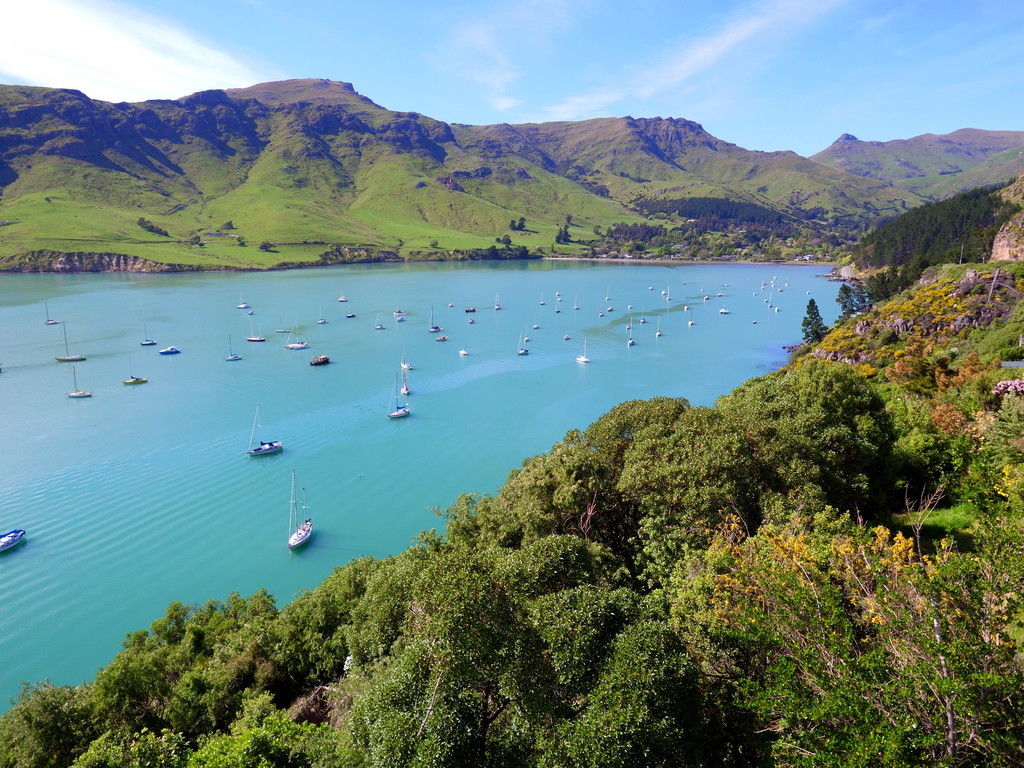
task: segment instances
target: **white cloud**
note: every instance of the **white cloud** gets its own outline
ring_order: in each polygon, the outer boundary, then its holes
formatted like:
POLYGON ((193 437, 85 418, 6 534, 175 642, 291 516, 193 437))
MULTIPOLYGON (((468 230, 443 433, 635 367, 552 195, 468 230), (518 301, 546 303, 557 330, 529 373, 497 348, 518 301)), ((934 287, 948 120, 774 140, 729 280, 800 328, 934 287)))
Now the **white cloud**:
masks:
POLYGON ((458 25, 434 59, 457 63, 456 74, 480 87, 482 97, 494 110, 505 111, 518 107, 523 101, 508 93, 523 74, 503 51, 512 48, 520 55, 529 55, 531 48, 544 45, 554 33, 562 31, 571 24, 574 11, 591 0, 502 0, 489 6, 478 17, 467 20, 458 25))
POLYGON ((667 90, 680 87, 726 58, 740 56, 744 46, 777 41, 848 0, 769 0, 747 8, 715 31, 701 38, 684 42, 666 55, 642 68, 639 72, 621 73, 618 83, 604 85, 580 96, 571 97, 542 109, 540 119, 573 120, 593 116, 606 107, 630 97, 648 99, 667 90))
POLYGON ((0 75, 26 84, 76 88, 95 98, 113 101, 135 101, 151 98, 173 98, 204 89, 243 86, 274 78, 274 73, 247 65, 171 22, 107 0, 33 0, 8 4, 4 11, 4 41, 0 49, 0 75))

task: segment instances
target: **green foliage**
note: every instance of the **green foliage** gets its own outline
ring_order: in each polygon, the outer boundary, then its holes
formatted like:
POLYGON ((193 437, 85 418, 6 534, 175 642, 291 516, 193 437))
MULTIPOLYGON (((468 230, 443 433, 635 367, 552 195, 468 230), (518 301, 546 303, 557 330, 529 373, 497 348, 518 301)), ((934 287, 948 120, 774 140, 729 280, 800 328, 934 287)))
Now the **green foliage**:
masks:
POLYGON ((828 327, 823 320, 816 302, 813 298, 808 301, 805 315, 802 321, 802 327, 803 339, 805 343, 815 343, 821 341, 827 333, 828 327))
POLYGON ((89 747, 90 742, 100 736, 102 729, 91 715, 91 688, 87 686, 57 686, 47 683, 24 686, 13 707, 0 718, 0 767, 5 768, 64 768, 89 747))

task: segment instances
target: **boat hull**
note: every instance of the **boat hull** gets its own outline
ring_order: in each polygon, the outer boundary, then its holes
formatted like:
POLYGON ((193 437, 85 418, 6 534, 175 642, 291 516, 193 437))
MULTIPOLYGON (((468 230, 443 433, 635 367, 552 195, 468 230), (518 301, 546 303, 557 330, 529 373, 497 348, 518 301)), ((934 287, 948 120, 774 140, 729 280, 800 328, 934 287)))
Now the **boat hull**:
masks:
POLYGON ((283 449, 283 443, 277 441, 268 443, 264 443, 260 446, 256 448, 250 449, 247 452, 249 456, 260 456, 269 455, 281 452, 283 449))
POLYGON ((22 529, 15 529, 0 535, 0 553, 13 548, 23 541, 27 532, 22 529))

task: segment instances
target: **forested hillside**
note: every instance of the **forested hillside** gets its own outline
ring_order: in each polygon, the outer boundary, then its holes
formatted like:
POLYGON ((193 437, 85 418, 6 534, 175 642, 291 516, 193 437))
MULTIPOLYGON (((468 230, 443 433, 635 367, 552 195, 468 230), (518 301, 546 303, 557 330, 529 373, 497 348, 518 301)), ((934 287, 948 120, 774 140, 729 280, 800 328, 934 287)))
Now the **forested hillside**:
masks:
POLYGON ((854 314, 779 372, 746 383, 708 408, 669 398, 624 403, 515 470, 495 496, 463 496, 444 513, 444 533, 429 531, 400 556, 342 564, 325 582, 281 610, 266 593, 190 607, 174 604, 150 628, 127 637, 123 651, 92 681, 80 686, 31 685, 0 721, 0 767, 85 767, 446 766, 836 766, 1016 766, 1024 762, 1024 669, 1019 648, 1024 586, 1024 381, 998 361, 1016 349, 1024 329, 1024 267, 970 266, 931 270, 921 285, 864 313, 854 314))
POLYGON ((1006 197, 999 188, 981 188, 959 194, 947 200, 927 204, 885 223, 865 235, 857 245, 854 255, 855 265, 864 270, 881 270, 872 274, 867 281, 872 295, 877 299, 886 298, 912 284, 928 266, 946 263, 986 261, 991 253, 994 239, 1001 226, 1021 208, 1006 197))

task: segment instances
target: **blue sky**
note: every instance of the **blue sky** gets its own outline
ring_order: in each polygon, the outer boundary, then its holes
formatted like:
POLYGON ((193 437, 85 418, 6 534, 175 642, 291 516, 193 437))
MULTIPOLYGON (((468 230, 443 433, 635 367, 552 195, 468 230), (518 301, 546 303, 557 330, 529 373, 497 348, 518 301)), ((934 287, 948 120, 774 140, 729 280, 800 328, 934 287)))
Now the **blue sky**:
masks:
POLYGON ((360 92, 391 109, 417 111, 449 122, 482 123, 575 119, 612 115, 687 117, 721 138, 752 149, 818 152, 845 131, 867 140, 884 140, 967 127, 1024 131, 1024 3, 1005 0, 461 0, 366 2, 335 0, 32 0, 4 9, 4 42, 0 49, 0 81, 77 88, 94 97, 114 101, 177 97, 199 90, 296 77, 321 77, 352 82, 360 92))

